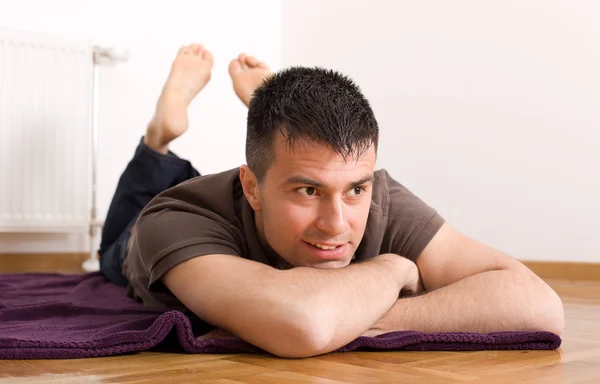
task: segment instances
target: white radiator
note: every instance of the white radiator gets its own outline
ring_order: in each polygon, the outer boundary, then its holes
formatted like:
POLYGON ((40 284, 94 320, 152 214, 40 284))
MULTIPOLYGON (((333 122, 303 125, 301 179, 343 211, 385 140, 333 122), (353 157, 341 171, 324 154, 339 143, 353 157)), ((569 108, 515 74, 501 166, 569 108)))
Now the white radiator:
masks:
POLYGON ((67 232, 88 230, 90 223, 90 215, 92 184, 92 128, 94 67, 93 54, 94 48, 91 42, 65 39, 47 35, 0 28, 0 231, 41 232, 67 232))

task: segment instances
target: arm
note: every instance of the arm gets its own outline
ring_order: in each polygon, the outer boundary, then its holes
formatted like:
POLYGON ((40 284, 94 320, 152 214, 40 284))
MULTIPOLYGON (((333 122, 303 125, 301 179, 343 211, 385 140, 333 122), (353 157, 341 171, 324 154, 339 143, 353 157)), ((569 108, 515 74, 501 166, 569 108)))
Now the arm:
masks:
POLYGON ((162 281, 183 304, 202 319, 231 333, 271 353, 284 357, 305 357, 328 352, 339 348, 362 334, 394 304, 402 287, 401 282, 406 281, 405 272, 406 262, 394 255, 381 255, 369 261, 334 270, 301 267, 282 271, 260 263, 233 256, 221 255, 208 255, 189 260, 168 271, 162 281))
POLYGON ((462 235, 445 223, 419 257, 417 263, 425 289, 430 292, 420 296, 401 299, 365 334, 371 336, 391 331, 408 329, 426 332, 448 332, 452 331, 485 333, 505 331, 547 331, 560 334, 564 326, 564 314, 561 300, 549 286, 522 264, 516 260, 462 235))

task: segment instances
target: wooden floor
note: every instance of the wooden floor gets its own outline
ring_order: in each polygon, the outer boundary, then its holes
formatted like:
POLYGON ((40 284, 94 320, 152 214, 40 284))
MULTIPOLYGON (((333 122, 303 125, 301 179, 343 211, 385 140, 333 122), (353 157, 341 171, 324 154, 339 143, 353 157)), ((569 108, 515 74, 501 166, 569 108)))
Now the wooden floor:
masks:
MULTIPOLYGON (((331 354, 303 360, 287 360, 265 355, 198 355, 146 352, 123 356, 73 360, 0 360, 0 383, 206 383, 222 384, 255 383, 395 383, 403 382, 420 383, 459 383, 463 382, 510 383, 600 383, 600 281, 579 282, 559 280, 548 281, 562 298, 565 305, 566 323, 562 347, 555 351, 424 352, 355 352, 343 354, 331 354)), ((35 270, 69 272, 77 271, 77 267, 23 262, 19 264, 3 262, 0 254, 0 271, 30 271, 35 270)))

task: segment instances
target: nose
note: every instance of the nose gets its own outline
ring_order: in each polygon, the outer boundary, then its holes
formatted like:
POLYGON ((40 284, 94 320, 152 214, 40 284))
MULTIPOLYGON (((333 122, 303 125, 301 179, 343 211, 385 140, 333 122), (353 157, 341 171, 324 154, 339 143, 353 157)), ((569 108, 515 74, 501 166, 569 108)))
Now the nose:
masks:
POLYGON ((321 201, 319 216, 316 225, 319 230, 330 235, 337 235, 345 233, 348 230, 349 226, 346 216, 346 208, 345 204, 341 197, 334 197, 321 201))

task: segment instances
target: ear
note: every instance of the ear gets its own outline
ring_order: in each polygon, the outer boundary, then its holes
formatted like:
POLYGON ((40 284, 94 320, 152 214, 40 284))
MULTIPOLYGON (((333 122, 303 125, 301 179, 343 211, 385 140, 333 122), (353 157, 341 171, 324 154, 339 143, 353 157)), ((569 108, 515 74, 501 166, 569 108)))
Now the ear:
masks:
POLYGON ((254 211, 260 211, 260 192, 259 187, 256 176, 250 169, 247 165, 242 165, 240 168, 240 172, 239 176, 243 190, 245 196, 254 211))

